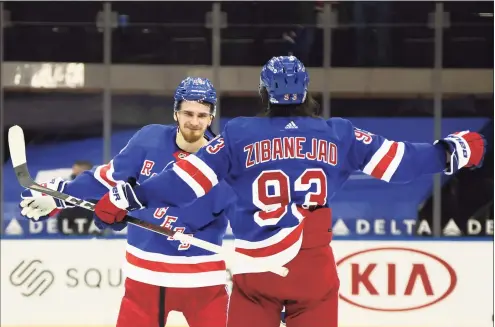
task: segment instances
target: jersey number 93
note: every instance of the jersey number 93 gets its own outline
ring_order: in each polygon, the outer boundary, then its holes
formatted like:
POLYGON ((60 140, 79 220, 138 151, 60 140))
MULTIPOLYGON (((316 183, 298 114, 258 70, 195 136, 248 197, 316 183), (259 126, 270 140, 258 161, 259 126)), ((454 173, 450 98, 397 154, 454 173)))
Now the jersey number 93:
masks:
POLYGON ((261 226, 276 225, 289 210, 288 206, 291 201, 291 193, 296 192, 306 192, 304 203, 300 205, 304 208, 313 205, 325 205, 327 201, 327 179, 323 170, 318 168, 313 169, 306 169, 292 184, 288 176, 281 170, 271 170, 263 171, 252 184, 253 204, 262 211, 254 213, 254 220, 261 226), (314 192, 307 192, 313 185, 317 187, 314 192))

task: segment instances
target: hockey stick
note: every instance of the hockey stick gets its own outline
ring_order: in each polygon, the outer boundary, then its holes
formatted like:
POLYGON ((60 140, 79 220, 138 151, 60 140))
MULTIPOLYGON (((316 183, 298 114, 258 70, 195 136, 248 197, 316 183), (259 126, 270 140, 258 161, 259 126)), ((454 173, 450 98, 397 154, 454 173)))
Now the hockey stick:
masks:
MULTIPOLYGON (((23 187, 43 193, 52 197, 89 210, 94 212, 95 204, 42 186, 36 183, 29 173, 26 156, 24 134, 20 126, 15 125, 9 129, 8 138, 9 147, 12 163, 18 182, 23 187)), ((171 229, 155 225, 127 215, 123 221, 152 231, 165 236, 172 237, 176 240, 196 246, 215 253, 220 254, 225 256, 232 253, 221 246, 181 233, 172 231, 171 229)), ((260 265, 255 258, 236 252, 232 252, 240 260, 250 260, 255 265, 260 266, 263 270, 272 272, 280 276, 285 277, 288 273, 288 269, 284 267, 269 265, 271 266, 260 265)))

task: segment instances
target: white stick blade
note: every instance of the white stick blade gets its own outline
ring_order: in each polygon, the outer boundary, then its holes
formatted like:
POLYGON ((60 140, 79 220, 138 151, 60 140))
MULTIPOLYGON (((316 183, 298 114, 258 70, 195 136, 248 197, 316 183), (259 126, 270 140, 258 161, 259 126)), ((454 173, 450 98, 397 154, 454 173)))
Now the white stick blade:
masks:
POLYGON ((26 159, 25 142, 24 135, 23 131, 21 127, 17 125, 10 127, 8 134, 8 140, 10 153, 12 161, 13 167, 16 167, 26 163, 26 159))

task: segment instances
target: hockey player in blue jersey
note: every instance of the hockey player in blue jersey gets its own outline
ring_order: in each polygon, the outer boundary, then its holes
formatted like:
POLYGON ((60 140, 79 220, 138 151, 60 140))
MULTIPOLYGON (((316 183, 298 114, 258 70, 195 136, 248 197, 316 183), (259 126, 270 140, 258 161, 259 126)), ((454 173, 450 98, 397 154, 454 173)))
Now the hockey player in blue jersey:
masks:
POLYGON ((464 167, 473 168, 481 166, 486 145, 483 137, 478 133, 465 131, 452 134, 432 144, 393 141, 354 127, 350 121, 340 118, 322 119, 315 115, 317 105, 308 93, 309 76, 303 65, 296 57, 273 57, 261 70, 260 93, 265 106, 263 117, 242 117, 230 120, 221 134, 199 151, 133 188, 130 184, 119 184, 96 204, 95 214, 107 223, 118 223, 127 212, 151 206, 186 206, 212 191, 217 183, 226 179, 238 196, 235 215, 230 220, 235 239, 236 251, 289 268, 289 274, 285 279, 269 273, 258 272, 256 266, 237 266, 233 272, 233 288, 229 304, 228 327, 275 327, 279 325, 281 311, 284 306, 287 327, 338 327, 338 298, 339 282, 331 246, 331 219, 330 200, 354 171, 358 170, 383 181, 394 183, 406 183, 420 176, 442 172, 451 174, 464 167))
MULTIPOLYGON (((228 298, 226 290, 227 275, 225 263, 221 257, 205 250, 179 242, 130 224, 128 230, 125 272, 126 277, 125 290, 117 323, 117 327, 163 327, 171 310, 182 312, 191 327, 225 327, 228 298)), ((178 126, 147 125, 135 134, 124 149, 109 163, 84 173, 71 182, 57 179, 47 184, 52 188, 80 198, 97 200, 118 183, 127 182, 129 178, 140 184, 174 162, 182 160, 208 142, 204 135, 215 114, 216 91, 208 79, 189 77, 180 83, 175 93, 174 116, 178 126)), ((226 183, 221 183, 212 193, 190 206, 178 209, 166 206, 159 206, 132 213, 135 217, 221 245, 227 224, 225 210, 234 199, 232 191, 226 183)), ((48 216, 65 205, 47 196, 34 197, 30 194, 21 203, 23 215, 35 220, 48 216)), ((108 226, 119 229, 125 227, 122 223, 108 226)), ((98 227, 105 227, 105 223, 96 218, 98 227)))

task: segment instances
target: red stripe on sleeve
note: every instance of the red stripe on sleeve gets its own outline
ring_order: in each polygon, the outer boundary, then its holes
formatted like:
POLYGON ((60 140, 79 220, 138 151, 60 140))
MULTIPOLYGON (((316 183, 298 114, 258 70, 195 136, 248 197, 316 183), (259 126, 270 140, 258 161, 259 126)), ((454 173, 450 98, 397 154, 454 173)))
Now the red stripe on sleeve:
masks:
POLYGON ((182 169, 196 181, 203 189, 205 193, 209 192, 213 185, 212 185, 211 181, 207 178, 205 174, 190 162, 186 160, 182 160, 176 163, 176 165, 182 169))
POLYGON ((398 143, 394 141, 386 155, 382 158, 373 170, 371 174, 374 177, 380 179, 382 178, 386 170, 387 170, 395 156, 397 152, 398 147, 398 143))

